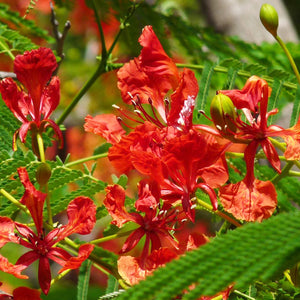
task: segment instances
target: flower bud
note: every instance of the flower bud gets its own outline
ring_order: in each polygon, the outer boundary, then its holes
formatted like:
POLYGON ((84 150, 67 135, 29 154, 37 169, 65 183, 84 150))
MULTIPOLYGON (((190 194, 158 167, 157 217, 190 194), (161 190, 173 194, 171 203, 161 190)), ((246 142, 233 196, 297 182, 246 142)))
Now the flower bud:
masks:
POLYGON ((272 5, 268 4, 264 4, 261 6, 260 13, 260 19, 265 28, 276 38, 277 37, 278 21, 278 15, 276 10, 272 5))
POLYGON ((211 117, 216 127, 220 132, 223 136, 231 136, 236 132, 237 128, 235 122, 237 116, 234 105, 231 99, 227 96, 223 94, 220 93, 213 97, 210 108, 211 117))
POLYGON ((51 170, 50 166, 46 163, 42 162, 38 167, 36 173, 36 177, 37 181, 41 186, 47 184, 51 176, 51 170))

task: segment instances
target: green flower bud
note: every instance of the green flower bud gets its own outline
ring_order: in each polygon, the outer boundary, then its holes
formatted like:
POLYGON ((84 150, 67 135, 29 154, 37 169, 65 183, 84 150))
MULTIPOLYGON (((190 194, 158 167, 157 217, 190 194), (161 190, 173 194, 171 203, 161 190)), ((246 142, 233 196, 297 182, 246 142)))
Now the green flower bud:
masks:
POLYGON ((278 15, 276 10, 272 5, 268 4, 264 4, 261 6, 260 13, 260 19, 265 28, 276 38, 277 37, 278 21, 278 15))
POLYGON ((233 104, 231 99, 227 96, 223 94, 219 93, 213 98, 211 103, 210 110, 211 117, 216 127, 220 132, 223 136, 231 136, 236 132, 237 128, 235 122, 237 116, 234 104, 233 104))
POLYGON ((38 167, 36 173, 36 177, 37 181, 41 186, 47 184, 51 176, 51 170, 50 166, 46 163, 42 162, 38 167))

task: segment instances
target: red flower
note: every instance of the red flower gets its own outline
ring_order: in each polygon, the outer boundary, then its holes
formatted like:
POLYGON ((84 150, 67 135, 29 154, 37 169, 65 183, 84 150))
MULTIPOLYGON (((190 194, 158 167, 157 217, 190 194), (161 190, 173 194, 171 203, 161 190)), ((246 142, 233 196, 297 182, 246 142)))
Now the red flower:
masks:
POLYGON ((55 122, 49 119, 50 115, 56 108, 59 103, 59 89, 60 85, 58 77, 51 78, 53 72, 57 67, 56 59, 51 49, 45 48, 40 48, 32 51, 27 51, 22 55, 17 55, 14 62, 14 70, 20 83, 27 89, 27 93, 21 88, 10 78, 3 79, 0 83, 0 90, 3 100, 18 120, 22 122, 21 127, 15 132, 13 142, 13 148, 16 149, 16 138, 18 133, 22 142, 25 141, 28 130, 32 130, 35 135, 37 131, 42 132, 46 127, 51 126, 62 143, 62 134, 55 122))
POLYGON ((280 173, 280 161, 276 150, 268 138, 269 137, 282 137, 287 143, 287 149, 285 153, 286 158, 292 160, 298 159, 300 156, 298 150, 300 147, 300 119, 294 127, 286 129, 276 125, 267 125, 268 117, 277 113, 279 109, 274 109, 267 113, 268 101, 271 90, 266 81, 256 76, 252 76, 247 81, 243 89, 241 90, 231 90, 221 91, 219 92, 229 96, 236 108, 242 109, 248 122, 248 123, 242 121, 239 115, 235 121, 235 124, 238 129, 236 133, 232 132, 233 136, 232 142, 235 138, 237 143, 243 142, 248 144, 255 140, 258 146, 261 146, 267 158, 276 171, 280 173))
POLYGON ((173 229, 172 225, 174 225, 179 218, 174 210, 167 211, 160 207, 159 203, 160 193, 159 188, 155 182, 150 185, 142 180, 139 185, 139 197, 135 204, 135 208, 139 213, 134 212, 132 213, 127 212, 124 206, 125 202, 125 192, 123 188, 117 185, 107 187, 106 190, 107 194, 105 199, 104 204, 113 219, 112 223, 120 227, 125 223, 131 221, 140 225, 137 229, 132 232, 125 242, 120 252, 121 253, 126 253, 135 247, 143 236, 146 236, 144 247, 141 256, 142 263, 145 263, 148 256, 151 243, 151 249, 150 253, 162 247, 170 247, 174 249, 178 249, 178 245, 169 232, 173 229))
POLYGON ((240 182, 221 187, 219 191, 220 200, 225 210, 233 214, 238 219, 249 221, 257 221, 261 222, 262 220, 270 217, 273 213, 277 205, 277 198, 276 189, 270 181, 260 181, 254 177, 254 162, 256 151, 258 145, 258 141, 254 141, 249 144, 245 150, 245 157, 247 169, 247 173, 244 179, 240 182))
POLYGON ((244 154, 244 158, 247 166, 247 173, 244 179, 240 182, 222 187, 219 191, 221 202, 226 210, 232 213, 236 218, 248 221, 260 221, 271 216, 275 209, 277 204, 277 197, 275 188, 270 181, 260 181, 254 177, 254 163, 256 152, 260 145, 270 163, 277 172, 281 172, 280 160, 276 150, 269 138, 275 136, 283 138, 287 142, 287 147, 284 154, 287 159, 295 160, 299 158, 300 140, 300 120, 293 128, 285 129, 276 125, 272 125, 268 126, 267 121, 269 116, 278 113, 277 108, 267 113, 268 101, 271 90, 266 81, 256 76, 252 76, 248 80, 242 90, 228 90, 219 92, 229 97, 236 108, 242 110, 247 120, 243 121, 238 113, 234 118, 226 117, 230 124, 234 124, 235 132, 231 131, 227 128, 218 128, 221 134, 226 130, 226 133, 222 135, 234 143, 243 143, 247 144, 244 154))
MULTIPOLYGON (((167 126, 172 126, 186 132, 192 127, 193 110, 195 105, 195 99, 198 93, 198 84, 194 74, 191 70, 185 69, 180 73, 175 64, 163 49, 151 26, 146 26, 140 36, 139 41, 143 48, 139 57, 125 64, 117 73, 118 79, 118 85, 124 102, 128 104, 132 104, 134 108, 134 112, 127 111, 115 106, 125 118, 138 124, 142 124, 148 121, 160 128, 167 126), (144 107, 144 104, 150 104, 152 112, 150 115, 144 107)), ((120 126, 116 125, 116 117, 110 114, 106 115, 101 115, 94 118, 87 116, 85 127, 86 131, 91 131, 107 139, 107 141, 115 144, 123 133, 120 126)))
MULTIPOLYGON (((95 215, 96 211, 96 207, 91 199, 84 197, 78 197, 71 201, 67 208, 68 224, 54 229, 46 235, 42 227, 42 211, 45 195, 37 191, 29 180, 27 172, 24 168, 18 169, 21 181, 25 188, 25 193, 21 201, 25 204, 31 214, 37 229, 37 234, 27 226, 4 217, 0 217, 0 245, 1 247, 8 242, 18 243, 30 249, 30 251, 22 255, 18 260, 15 265, 10 264, 5 267, 2 263, 0 269, 5 272, 10 273, 18 277, 25 277, 19 273, 35 261, 39 259, 39 282, 42 290, 46 295, 50 289, 51 275, 49 259, 54 261, 63 266, 60 272, 66 269, 77 269, 83 261, 88 258, 94 247, 93 245, 82 245, 79 249, 77 258, 72 257, 68 252, 54 245, 66 237, 74 233, 83 234, 89 234, 93 228, 96 221, 95 215), (14 227, 18 231, 17 237, 14 234, 14 227)), ((6 258, 0 257, 3 262, 6 258)))
POLYGON ((198 133, 191 130, 188 134, 183 134, 165 141, 160 153, 158 151, 154 152, 137 150, 132 150, 131 155, 131 161, 136 170, 145 175, 149 176, 160 184, 162 191, 162 199, 166 202, 170 204, 180 200, 184 211, 189 218, 194 221, 195 214, 191 200, 195 195, 196 190, 199 188, 203 190, 209 195, 214 209, 218 207, 217 198, 213 189, 218 187, 225 183, 228 178, 227 169, 223 154, 224 149, 216 142, 212 136, 198 133))

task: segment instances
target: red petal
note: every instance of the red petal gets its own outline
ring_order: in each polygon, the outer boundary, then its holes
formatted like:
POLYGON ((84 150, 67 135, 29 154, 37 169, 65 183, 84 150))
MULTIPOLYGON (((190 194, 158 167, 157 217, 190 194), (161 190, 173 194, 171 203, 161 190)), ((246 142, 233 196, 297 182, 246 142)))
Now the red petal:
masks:
POLYGON ((85 245, 81 245, 78 252, 78 257, 72 257, 67 261, 63 267, 58 273, 60 273, 66 270, 71 269, 76 269, 80 267, 83 261, 85 261, 89 256, 93 250, 94 249, 94 245, 88 244, 83 244, 85 245))
POLYGON ((49 291, 50 287, 51 279, 51 273, 49 261, 47 257, 41 256, 39 261, 38 278, 40 286, 44 294, 47 295, 49 291))
POLYGON ((14 232, 15 226, 14 221, 7 217, 4 217, 0 216, 0 248, 4 246, 6 243, 11 242, 18 243, 18 239, 15 235, 14 232))
POLYGON ((145 265, 142 263, 140 258, 137 258, 129 256, 123 256, 119 258, 118 263, 118 270, 123 279, 130 285, 135 285, 141 280, 145 279, 149 275, 153 273, 153 271, 159 267, 164 266, 168 262, 176 258, 178 256, 174 252, 167 248, 160 248, 159 250, 155 250, 147 257, 145 265))
POLYGON ((26 267, 23 266, 25 265, 14 265, 9 262, 6 258, 0 255, 0 270, 6 273, 12 274, 13 275, 18 278, 24 279, 28 279, 28 276, 24 275, 21 274, 21 273, 26 267))
POLYGON ((43 210, 44 202, 46 198, 47 195, 35 189, 33 185, 30 181, 26 168, 18 168, 18 172, 21 182, 25 188, 25 192, 20 202, 26 206, 30 212, 31 215, 35 224, 38 233, 42 233, 43 223, 43 210))
POLYGON ((127 212, 124 205, 125 203, 125 192, 123 188, 121 186, 117 185, 112 185, 114 186, 108 186, 106 189, 106 194, 107 192, 105 199, 103 203, 111 216, 113 219, 112 224, 113 224, 119 227, 122 227, 122 225, 129 221, 133 221, 134 220, 132 216, 127 212))
POLYGON ((41 300, 40 296, 41 292, 37 290, 26 287, 19 287, 15 289, 14 288, 13 295, 13 299, 16 300, 41 300))
POLYGON ((58 77, 53 77, 48 86, 45 87, 41 98, 41 114, 43 115, 43 119, 48 119, 53 111, 55 110, 59 103, 60 97, 60 82, 58 77))
POLYGON ((265 139, 261 141, 261 145, 266 157, 269 161, 275 170, 279 173, 281 173, 281 163, 277 152, 275 148, 269 140, 270 139, 265 139))
POLYGON ((139 41, 143 48, 139 57, 125 64, 118 72, 118 87, 121 91, 123 100, 127 103, 131 103, 132 97, 139 95, 142 103, 148 103, 148 99, 151 98, 154 106, 158 111, 162 118, 166 121, 164 99, 167 93, 172 90, 175 90, 179 81, 179 73, 175 64, 167 55, 163 49, 151 26, 146 26, 143 30, 142 34, 139 39, 139 41))
POLYGON ((93 117, 89 115, 85 118, 84 130, 88 132, 92 132, 106 139, 108 143, 114 144, 118 143, 121 139, 122 136, 126 133, 125 131, 117 120, 116 116, 113 114, 104 114, 100 115, 93 117))
POLYGON ((76 198, 70 202, 67 209, 67 213, 69 221, 65 228, 59 234, 58 241, 74 233, 83 234, 87 234, 91 233, 91 232, 94 227, 96 220, 96 206, 90 198, 81 196, 76 198))
POLYGON ((171 96, 171 109, 167 119, 169 125, 177 126, 175 125, 183 126, 187 130, 191 128, 192 124, 194 105, 195 107, 195 100, 197 96, 199 90, 197 80, 193 72, 188 69, 184 69, 180 76, 180 81, 178 86, 174 93, 171 96))
POLYGON ((273 213, 276 207, 277 203, 277 195, 274 185, 269 181, 262 181, 255 179, 251 186, 247 186, 246 181, 248 180, 244 180, 235 184, 230 184, 226 186, 220 188, 219 193, 220 199, 223 206, 225 210, 231 213, 235 218, 247 221, 256 221, 260 222, 264 219, 269 218, 273 213))
POLYGON ((26 87, 34 102, 34 106, 38 109, 40 109, 40 102, 42 94, 42 91, 50 79, 53 72, 57 67, 56 59, 51 49, 47 48, 41 48, 27 51, 22 55, 17 55, 14 61, 14 71, 16 74, 19 81, 26 87))
POLYGON ((1 81, 0 82, 0 90, 2 97, 2 98, 8 107, 13 113, 17 119, 18 119, 22 122, 27 122, 26 116, 29 114, 29 111, 31 108, 27 106, 30 105, 30 101, 28 100, 28 96, 23 92, 19 90, 17 85, 16 84, 12 79, 13 78, 6 78, 1 81))
POLYGON ((121 254, 129 251, 135 247, 143 236, 146 234, 145 230, 141 227, 132 232, 126 240, 120 252, 121 254))
POLYGON ((236 108, 240 109, 247 108, 253 112, 257 112, 258 108, 258 104, 262 98, 263 87, 267 86, 268 94, 269 97, 271 93, 271 89, 268 85, 266 81, 256 76, 251 76, 247 81, 245 85, 242 90, 223 90, 218 92, 228 96, 232 101, 236 107, 236 108))

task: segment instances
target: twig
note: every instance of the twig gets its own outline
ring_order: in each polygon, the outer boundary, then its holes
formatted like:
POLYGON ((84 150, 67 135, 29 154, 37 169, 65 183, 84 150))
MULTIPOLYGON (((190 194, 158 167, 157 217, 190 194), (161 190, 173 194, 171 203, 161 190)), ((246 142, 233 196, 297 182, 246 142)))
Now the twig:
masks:
POLYGON ((65 25, 64 26, 63 32, 61 33, 58 28, 59 24, 58 19, 57 21, 56 16, 52 2, 50 2, 51 12, 51 22, 53 29, 53 33, 56 40, 56 47, 57 55, 62 59, 58 62, 58 66, 53 75, 56 75, 58 71, 60 65, 65 56, 63 49, 65 39, 68 32, 71 27, 71 25, 70 21, 66 21, 65 25))

